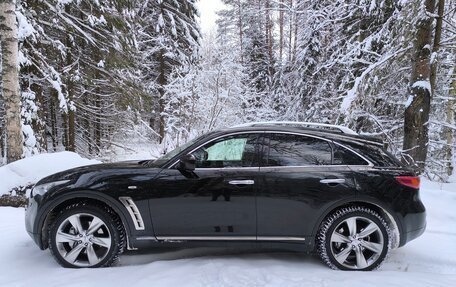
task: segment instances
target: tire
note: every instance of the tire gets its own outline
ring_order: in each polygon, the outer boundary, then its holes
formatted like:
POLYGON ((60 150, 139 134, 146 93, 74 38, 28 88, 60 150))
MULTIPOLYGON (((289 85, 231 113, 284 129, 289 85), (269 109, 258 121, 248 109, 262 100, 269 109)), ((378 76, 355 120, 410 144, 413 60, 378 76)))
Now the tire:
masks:
POLYGON ((367 271, 378 269, 385 259, 389 251, 391 245, 392 239, 390 228, 386 222, 377 212, 365 207, 355 206, 342 208, 329 215, 322 223, 317 236, 317 250, 320 257, 330 268, 338 270, 367 271))
POLYGON ((119 256, 123 251, 125 243, 125 234, 123 226, 118 216, 108 209, 102 206, 81 203, 68 206, 59 213, 48 228, 49 248, 52 255, 61 266, 69 268, 86 268, 107 267, 117 263, 119 256))

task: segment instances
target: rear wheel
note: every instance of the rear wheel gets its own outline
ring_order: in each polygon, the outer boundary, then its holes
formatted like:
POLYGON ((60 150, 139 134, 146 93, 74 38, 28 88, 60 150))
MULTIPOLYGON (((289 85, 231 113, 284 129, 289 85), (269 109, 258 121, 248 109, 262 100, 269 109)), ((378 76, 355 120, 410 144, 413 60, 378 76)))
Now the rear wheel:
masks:
POLYGON ((55 219, 49 229, 49 247, 51 252, 59 264, 65 267, 76 268, 109 266, 115 263, 123 250, 124 240, 123 226, 117 216, 110 211, 103 207, 91 205, 81 205, 77 204, 65 208, 55 219))
POLYGON ((328 216, 322 224, 318 235, 317 242, 318 253, 324 262, 330 267, 334 269, 367 271, 375 269, 379 267, 386 257, 389 251, 391 239, 390 228, 382 217, 374 211, 368 208, 356 206, 343 208, 328 216))

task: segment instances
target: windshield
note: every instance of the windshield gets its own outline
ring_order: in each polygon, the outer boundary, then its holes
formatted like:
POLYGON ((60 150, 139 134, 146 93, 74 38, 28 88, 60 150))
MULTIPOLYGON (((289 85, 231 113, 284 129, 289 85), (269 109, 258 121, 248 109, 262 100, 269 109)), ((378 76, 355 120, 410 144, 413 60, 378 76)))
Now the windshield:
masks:
POLYGON ((207 134, 195 138, 184 144, 167 153, 155 160, 150 161, 148 165, 159 166, 163 164, 171 159, 180 153, 184 150, 192 145, 202 138, 206 136, 207 136, 207 134))

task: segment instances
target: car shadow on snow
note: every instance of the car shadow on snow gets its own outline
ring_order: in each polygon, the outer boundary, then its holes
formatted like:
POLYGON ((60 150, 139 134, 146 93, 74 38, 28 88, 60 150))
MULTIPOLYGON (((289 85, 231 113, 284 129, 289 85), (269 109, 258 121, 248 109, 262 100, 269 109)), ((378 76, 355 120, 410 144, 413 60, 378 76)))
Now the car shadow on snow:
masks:
POLYGON ((189 248, 167 247, 165 248, 162 247, 158 248, 152 248, 130 251, 132 250, 125 251, 121 257, 119 266, 125 266, 142 265, 160 261, 191 260, 195 259, 204 260, 212 260, 216 259, 225 260, 230 260, 234 259, 250 261, 267 260, 284 261, 288 263, 293 263, 310 264, 327 268, 321 261, 317 255, 297 252, 285 252, 282 250, 262 250, 247 248, 233 248, 211 247, 197 247, 189 248))

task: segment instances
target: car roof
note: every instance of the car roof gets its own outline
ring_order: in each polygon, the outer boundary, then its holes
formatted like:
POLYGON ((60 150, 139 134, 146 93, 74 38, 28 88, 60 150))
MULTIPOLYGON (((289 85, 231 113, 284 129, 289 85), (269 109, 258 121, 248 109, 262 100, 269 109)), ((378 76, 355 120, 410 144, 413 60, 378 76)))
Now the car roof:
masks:
POLYGON ((323 123, 309 122, 287 121, 269 121, 265 122, 255 122, 247 123, 235 126, 233 128, 240 127, 253 127, 257 126, 261 127, 268 126, 276 126, 274 127, 281 126, 288 127, 307 128, 311 129, 330 130, 336 132, 353 135, 357 135, 357 133, 351 129, 347 127, 340 125, 329 124, 323 123))
POLYGON ((216 133, 220 135, 227 133, 264 131, 269 132, 284 132, 306 134, 320 137, 331 140, 344 141, 357 142, 379 146, 384 146, 384 142, 380 139, 372 136, 360 135, 353 131, 345 127, 341 126, 304 122, 301 126, 301 122, 258 122, 260 123, 255 123, 240 125, 219 130, 216 133))

